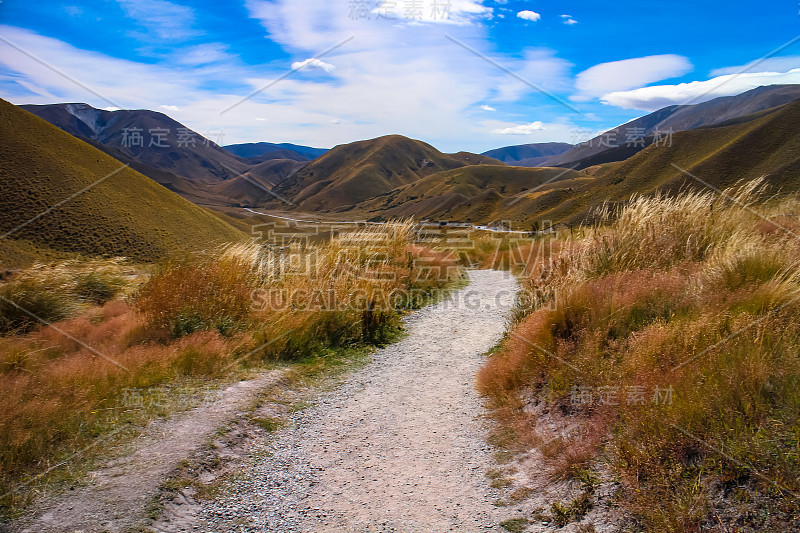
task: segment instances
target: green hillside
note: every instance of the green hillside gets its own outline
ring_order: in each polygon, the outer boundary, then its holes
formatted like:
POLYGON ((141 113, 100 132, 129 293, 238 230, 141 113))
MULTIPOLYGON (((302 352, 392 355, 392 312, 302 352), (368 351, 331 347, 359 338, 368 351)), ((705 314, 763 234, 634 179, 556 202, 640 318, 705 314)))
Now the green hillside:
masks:
POLYGON ((0 132, 4 140, 0 149, 0 257, 4 268, 20 266, 41 252, 123 256, 145 261, 157 260, 175 252, 201 249, 217 243, 239 240, 244 234, 213 214, 189 202, 102 152, 30 113, 0 99, 0 132))

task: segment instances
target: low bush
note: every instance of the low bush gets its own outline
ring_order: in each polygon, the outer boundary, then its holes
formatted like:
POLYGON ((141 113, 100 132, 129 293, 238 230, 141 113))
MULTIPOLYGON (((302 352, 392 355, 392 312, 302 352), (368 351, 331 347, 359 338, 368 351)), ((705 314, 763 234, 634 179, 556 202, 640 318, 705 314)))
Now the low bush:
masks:
POLYGON ((23 279, 9 282, 0 286, 0 334, 17 333, 25 333, 44 324, 55 322, 68 317, 75 311, 76 306, 69 294, 61 288, 44 285, 33 279, 23 279))

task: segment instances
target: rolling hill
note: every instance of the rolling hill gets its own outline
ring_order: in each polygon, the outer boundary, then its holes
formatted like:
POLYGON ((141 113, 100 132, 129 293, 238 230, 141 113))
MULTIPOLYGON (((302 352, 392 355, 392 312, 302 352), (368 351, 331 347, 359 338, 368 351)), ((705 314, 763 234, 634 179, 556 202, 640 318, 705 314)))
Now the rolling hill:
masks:
POLYGON ((505 220, 527 224, 541 207, 536 199, 547 194, 569 192, 595 179, 585 173, 563 168, 533 168, 492 165, 475 165, 439 172, 393 190, 383 195, 357 205, 354 210, 368 218, 409 217, 458 221, 474 223, 487 223, 505 220))
POLYGON ((585 169, 596 178, 574 189, 571 194, 554 202, 540 214, 555 221, 577 223, 589 219, 591 210, 606 201, 613 204, 625 202, 634 194, 649 194, 659 191, 675 193, 684 188, 704 188, 723 189, 743 180, 762 178, 772 186, 772 191, 787 194, 797 194, 800 188, 800 101, 794 101, 773 109, 735 118, 715 125, 679 132, 673 135, 671 146, 652 144, 624 161, 585 169))
POLYGON ((542 164, 548 166, 561 166, 580 169, 602 162, 619 161, 628 157, 644 146, 626 145, 635 138, 651 136, 654 132, 683 131, 724 122, 784 104, 800 98, 800 85, 774 85, 759 87, 735 96, 721 97, 699 104, 669 106, 614 128, 565 152, 545 160, 542 164), (607 152, 602 157, 594 158, 603 152, 607 152))
MULTIPOLYGON (((274 191, 284 198, 291 199, 297 208, 303 211, 339 211, 351 209, 354 204, 388 192, 397 187, 411 183, 436 172, 477 164, 503 164, 485 156, 463 152, 455 154, 443 154, 428 144, 397 135, 389 136, 337 146, 303 167, 276 187, 274 191)), ((278 201, 271 201, 272 206, 286 207, 278 201)))
POLYGON ((5 268, 19 266, 46 252, 94 255, 125 256, 144 261, 158 260, 174 253, 201 249, 221 243, 242 239, 245 235, 216 215, 191 203, 97 149, 24 110, 0 99, 0 131, 4 140, 0 150, 0 260, 5 268))

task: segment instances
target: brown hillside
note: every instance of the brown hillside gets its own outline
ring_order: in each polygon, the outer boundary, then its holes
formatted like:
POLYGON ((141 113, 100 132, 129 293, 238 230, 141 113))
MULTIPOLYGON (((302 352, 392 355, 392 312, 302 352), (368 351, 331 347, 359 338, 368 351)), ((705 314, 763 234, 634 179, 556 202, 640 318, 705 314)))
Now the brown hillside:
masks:
POLYGON ((14 105, 0 99, 0 131, 4 140, 0 149, 0 234, 5 239, 27 243, 27 249, 44 248, 60 252, 122 256, 148 261, 160 259, 172 253, 200 249, 223 242, 240 240, 243 234, 213 214, 189 202, 102 152, 14 105))

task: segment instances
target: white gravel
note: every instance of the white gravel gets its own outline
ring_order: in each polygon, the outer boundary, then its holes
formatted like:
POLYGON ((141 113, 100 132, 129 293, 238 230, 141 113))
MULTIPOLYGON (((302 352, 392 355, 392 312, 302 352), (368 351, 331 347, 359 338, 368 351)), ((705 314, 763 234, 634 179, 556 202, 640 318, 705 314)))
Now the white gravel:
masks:
POLYGON ((404 340, 376 352, 373 362, 347 379, 342 386, 318 398, 313 407, 295 413, 289 426, 260 445, 239 476, 224 485, 217 500, 203 502, 196 508, 189 529, 212 532, 233 531, 294 532, 386 532, 500 531, 499 522, 512 517, 509 510, 491 505, 501 494, 489 486, 485 473, 491 465, 491 450, 485 441, 487 430, 483 409, 474 388, 474 377, 483 360, 482 355, 501 339, 518 284, 507 272, 469 271, 471 284, 445 300, 408 316, 404 324, 409 334, 404 340))

